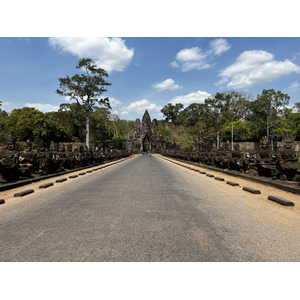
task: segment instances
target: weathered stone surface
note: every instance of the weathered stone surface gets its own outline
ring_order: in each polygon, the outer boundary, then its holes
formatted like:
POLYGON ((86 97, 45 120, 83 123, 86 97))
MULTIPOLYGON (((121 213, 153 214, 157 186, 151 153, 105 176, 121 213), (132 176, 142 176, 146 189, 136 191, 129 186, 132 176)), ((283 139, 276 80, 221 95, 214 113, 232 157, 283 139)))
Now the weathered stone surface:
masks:
POLYGON ((56 181, 57 183, 61 183, 68 180, 66 179, 68 178, 60 178, 62 179, 57 179, 56 181))
POLYGON ((133 135, 129 139, 127 142, 127 148, 131 153, 154 152, 162 153, 162 151, 170 149, 175 147, 175 144, 171 142, 170 137, 162 136, 158 135, 158 123, 156 119, 151 122, 150 116, 147 109, 144 114, 141 123, 140 119, 136 119, 135 126, 135 131, 133 135))
POLYGON ((209 146, 202 143, 195 144, 193 147, 182 149, 177 145, 170 147, 162 147, 161 153, 166 156, 185 161, 191 161, 205 165, 218 167, 224 169, 229 169, 256 176, 272 177, 273 179, 288 180, 290 181, 300 176, 300 165, 295 149, 293 140, 288 132, 285 132, 281 148, 276 152, 271 149, 270 142, 265 136, 260 142, 260 149, 256 148, 255 150, 249 150, 245 148, 242 152, 239 149, 239 144, 234 144, 234 148, 232 152, 228 141, 225 143, 221 143, 220 148, 217 150, 215 145, 209 146))
POLYGON ((280 197, 274 196, 268 196, 268 200, 270 200, 282 205, 287 206, 294 206, 294 203, 290 201, 280 197))
POLYGON ((29 194, 33 193, 35 191, 32 189, 27 189, 29 190, 25 190, 14 194, 14 197, 22 197, 29 194))
POLYGON ((261 191, 253 188, 247 187, 243 187, 243 191, 244 190, 253 194, 261 194, 261 191))
POLYGON ((73 179, 78 177, 78 175, 73 175, 69 176, 69 178, 73 179))
POLYGON ((53 183, 48 183, 44 184, 38 187, 41 189, 44 189, 54 185, 53 183))
POLYGON ((231 181, 227 181, 226 183, 232 186, 239 186, 239 184, 235 182, 231 181))
POLYGON ((219 177, 215 177, 215 180, 222 181, 224 181, 224 178, 219 177))

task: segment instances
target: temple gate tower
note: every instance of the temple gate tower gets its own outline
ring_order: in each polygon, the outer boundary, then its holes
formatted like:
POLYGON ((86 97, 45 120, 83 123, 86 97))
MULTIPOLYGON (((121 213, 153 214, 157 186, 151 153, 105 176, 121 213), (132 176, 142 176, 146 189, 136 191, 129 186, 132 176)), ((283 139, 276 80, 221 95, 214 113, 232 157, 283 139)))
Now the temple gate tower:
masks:
POLYGON ((136 119, 135 124, 135 133, 131 136, 127 142, 129 148, 133 153, 150 152, 156 152, 160 150, 165 147, 165 143, 170 141, 168 137, 158 135, 158 123, 156 119, 151 120, 150 116, 147 109, 144 114, 141 123, 140 119, 136 119))

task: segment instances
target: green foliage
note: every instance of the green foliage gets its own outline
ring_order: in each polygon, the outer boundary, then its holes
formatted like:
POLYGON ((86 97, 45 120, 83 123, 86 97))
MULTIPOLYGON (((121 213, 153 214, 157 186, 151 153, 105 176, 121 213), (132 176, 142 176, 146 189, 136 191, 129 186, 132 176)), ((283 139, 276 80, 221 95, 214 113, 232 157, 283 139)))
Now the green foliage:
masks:
MULTIPOLYGON (((179 143, 185 149, 193 146, 195 142, 216 143, 218 134, 220 141, 231 140, 233 127, 233 141, 258 141, 269 132, 274 139, 281 140, 284 131, 289 131, 295 140, 300 140, 300 101, 291 109, 285 107, 289 99, 289 95, 271 90, 263 90, 262 95, 258 95, 257 99, 251 102, 242 94, 232 91, 216 94, 213 98, 207 99, 202 103, 193 103, 185 108, 182 104, 167 104, 162 110, 165 120, 158 120, 158 134, 170 137, 172 141, 179 143)), ((33 108, 26 107, 15 109, 10 113, 0 110, 0 141, 3 145, 7 139, 8 135, 12 135, 17 142, 18 148, 23 149, 23 143, 29 138, 36 145, 42 139, 47 147, 51 141, 58 142, 84 142, 86 134, 86 107, 76 101, 72 103, 63 103, 57 112, 43 113, 33 108)), ((90 125, 90 141, 106 141, 110 140, 119 141, 127 140, 135 131, 135 122, 123 120, 111 113, 108 107, 98 106, 94 103, 89 111, 90 125)))
POLYGON ((161 111, 165 117, 165 121, 167 122, 171 121, 174 125, 178 125, 182 123, 184 119, 180 118, 180 113, 184 107, 183 104, 179 103, 177 103, 174 105, 170 103, 166 104, 161 110, 161 111))
POLYGON ((189 135, 188 133, 184 133, 180 135, 177 140, 177 143, 179 143, 180 147, 184 149, 187 148, 193 147, 195 143, 195 142, 192 135, 189 135))
POLYGON ((275 129, 279 124, 280 120, 283 116, 285 111, 285 108, 289 103, 290 96, 279 91, 276 92, 272 89, 266 90, 264 89, 261 95, 258 95, 255 101, 251 102, 250 109, 250 113, 247 118, 252 121, 257 123, 257 132, 259 136, 264 136, 270 137, 271 131, 275 129))
POLYGON ((85 74, 76 74, 70 78, 69 76, 63 78, 59 78, 60 88, 56 90, 57 94, 70 98, 70 100, 75 100, 78 104, 83 106, 84 110, 88 113, 92 112, 93 106, 98 103, 110 108, 109 99, 107 98, 99 98, 103 93, 108 90, 104 87, 112 84, 107 82, 103 77, 108 77, 108 73, 103 69, 97 67, 94 61, 88 58, 84 58, 79 60, 79 64, 75 68, 83 70, 85 74))
POLYGON ((162 136, 170 136, 171 134, 170 129, 168 128, 163 127, 163 129, 162 127, 159 131, 158 129, 158 134, 162 136))
POLYGON ((92 60, 88 58, 84 58, 79 60, 79 64, 75 67, 82 70, 85 74, 76 74, 70 78, 69 76, 63 78, 59 78, 60 85, 60 89, 57 89, 57 94, 67 97, 71 100, 75 100, 79 106, 80 106, 84 109, 86 116, 86 144, 89 149, 90 146, 90 115, 93 111, 94 105, 99 104, 111 109, 108 98, 99 98, 103 93, 107 91, 106 87, 112 84, 108 82, 102 77, 108 77, 108 73, 103 69, 97 68, 96 63, 92 60))

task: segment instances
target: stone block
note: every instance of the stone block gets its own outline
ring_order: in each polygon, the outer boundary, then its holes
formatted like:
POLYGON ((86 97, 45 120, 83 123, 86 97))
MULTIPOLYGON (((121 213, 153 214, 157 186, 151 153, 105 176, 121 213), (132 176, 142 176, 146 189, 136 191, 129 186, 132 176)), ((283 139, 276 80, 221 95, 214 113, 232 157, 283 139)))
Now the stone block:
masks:
POLYGON ((62 178, 57 180, 56 179, 56 183, 60 183, 68 180, 66 179, 68 178, 62 178))
POLYGON ((44 189, 54 185, 53 183, 48 183, 44 184, 38 187, 41 189, 44 189))
POLYGON ((32 189, 27 189, 29 190, 25 190, 14 194, 14 197, 22 197, 29 194, 33 193, 35 191, 32 189))
POLYGON ((226 183, 232 186, 239 186, 239 184, 235 182, 231 181, 227 181, 226 183))
POLYGON ((259 190, 248 187, 243 187, 243 190, 247 191, 253 194, 261 194, 261 191, 259 190))
POLYGON ((270 200, 285 206, 294 206, 294 203, 290 201, 280 197, 274 196, 268 196, 268 200, 270 200))

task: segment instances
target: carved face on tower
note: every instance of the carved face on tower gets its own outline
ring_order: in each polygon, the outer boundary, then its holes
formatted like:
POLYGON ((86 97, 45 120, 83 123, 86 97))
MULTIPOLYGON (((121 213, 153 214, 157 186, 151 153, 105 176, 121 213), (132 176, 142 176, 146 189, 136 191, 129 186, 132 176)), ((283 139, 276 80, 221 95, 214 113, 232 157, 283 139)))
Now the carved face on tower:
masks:
POLYGON ((143 117, 142 122, 142 127, 143 133, 147 134, 151 134, 151 119, 149 114, 147 110, 146 110, 143 117))
POLYGON ((293 139, 290 135, 290 132, 284 132, 284 136, 282 141, 282 145, 284 149, 292 149, 293 145, 293 139))
POLYGON ((13 138, 12 136, 8 136, 6 144, 6 149, 12 151, 13 151, 15 147, 15 143, 13 138))
POLYGON ((29 139, 25 142, 24 147, 24 151, 26 152, 30 152, 32 149, 32 143, 30 139, 29 139))
POLYGON ((268 139, 265 135, 265 137, 263 137, 260 143, 260 146, 262 150, 266 150, 268 149, 270 144, 268 139))
POLYGON ((141 129, 141 124, 140 119, 136 119, 135 124, 135 131, 136 133, 140 133, 141 129))

